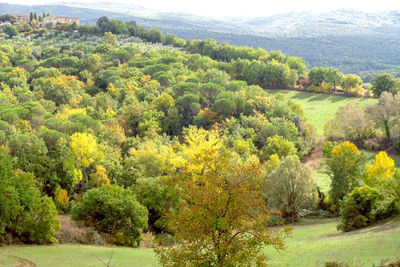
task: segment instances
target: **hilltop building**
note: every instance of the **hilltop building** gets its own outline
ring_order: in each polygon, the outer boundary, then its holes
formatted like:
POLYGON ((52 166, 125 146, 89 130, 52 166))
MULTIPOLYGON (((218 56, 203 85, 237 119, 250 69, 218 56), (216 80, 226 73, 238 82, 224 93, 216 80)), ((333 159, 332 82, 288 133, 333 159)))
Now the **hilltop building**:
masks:
POLYGON ((18 21, 23 21, 29 24, 30 20, 30 18, 29 14, 13 14, 13 15, 16 19, 18 21))
POLYGON ((44 17, 42 22, 40 23, 43 25, 48 25, 46 24, 51 23, 54 25, 58 23, 65 24, 70 24, 76 22, 74 23, 79 24, 79 18, 70 17, 60 16, 53 16, 52 15, 44 17))
MULTIPOLYGON (((42 21, 37 21, 38 25, 43 26, 45 26, 51 23, 53 27, 55 25, 58 23, 63 24, 71 24, 75 22, 75 23, 79 24, 79 18, 72 17, 60 16, 49 15, 44 17, 42 21)), ((30 15, 28 14, 13 14, 17 21, 23 21, 29 24, 30 22, 30 15)))

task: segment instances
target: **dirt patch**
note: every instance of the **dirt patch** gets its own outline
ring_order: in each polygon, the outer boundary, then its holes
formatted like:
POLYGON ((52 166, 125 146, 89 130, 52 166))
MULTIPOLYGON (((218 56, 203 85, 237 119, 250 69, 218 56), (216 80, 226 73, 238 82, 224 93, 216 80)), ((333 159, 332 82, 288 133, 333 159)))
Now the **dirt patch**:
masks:
POLYGON ((77 223, 76 221, 72 220, 71 216, 67 215, 61 215, 57 217, 60 220, 61 228, 56 234, 55 236, 58 240, 60 244, 77 244, 100 245, 105 245, 105 241, 103 237, 94 229, 90 227, 86 227, 81 224, 77 223))
POLYGON ((27 267, 25 266, 31 267, 35 267, 37 266, 34 262, 30 261, 30 260, 15 256, 11 255, 8 256, 14 258, 18 261, 14 266, 17 267, 27 267))
POLYGON ((314 170, 318 170, 320 166, 323 156, 322 150, 321 146, 317 146, 317 148, 313 150, 313 151, 305 164, 308 167, 314 170))

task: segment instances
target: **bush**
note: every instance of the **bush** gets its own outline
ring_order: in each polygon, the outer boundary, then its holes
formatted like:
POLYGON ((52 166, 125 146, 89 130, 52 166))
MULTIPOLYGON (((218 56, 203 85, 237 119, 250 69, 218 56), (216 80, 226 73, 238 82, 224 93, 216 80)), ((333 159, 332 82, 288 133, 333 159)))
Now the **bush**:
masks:
POLYGON ((119 245, 123 245, 135 247, 139 246, 141 239, 141 234, 142 230, 147 228, 148 213, 147 209, 138 202, 132 192, 117 185, 103 185, 102 187, 92 189, 86 192, 84 196, 81 204, 76 205, 73 209, 73 217, 84 221, 87 226, 92 226, 97 230, 109 234, 108 241, 119 245))
POLYGON ((356 187, 348 196, 346 196, 343 200, 340 205, 341 222, 338 226, 338 230, 348 231, 360 228, 368 225, 376 221, 377 210, 378 206, 378 201, 382 200, 383 198, 382 194, 377 190, 368 186, 356 187))

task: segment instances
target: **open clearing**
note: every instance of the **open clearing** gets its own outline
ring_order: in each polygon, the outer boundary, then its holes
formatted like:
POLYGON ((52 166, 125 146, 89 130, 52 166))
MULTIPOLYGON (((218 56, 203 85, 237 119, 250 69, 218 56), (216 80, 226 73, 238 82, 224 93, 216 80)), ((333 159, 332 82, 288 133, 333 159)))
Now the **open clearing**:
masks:
POLYGON ((281 93, 285 94, 286 98, 292 100, 297 103, 301 104, 306 114, 306 118, 308 123, 314 125, 319 135, 323 136, 323 130, 326 123, 331 119, 333 119, 339 107, 343 106, 349 103, 360 103, 361 105, 365 105, 368 103, 373 103, 378 101, 377 99, 365 98, 348 97, 340 95, 325 94, 308 92, 285 90, 269 90, 267 94, 274 95, 281 93))
MULTIPOLYGON (((307 220, 294 226, 291 234, 286 240, 287 248, 283 251, 277 251, 271 248, 267 249, 270 266, 295 266, 300 267, 321 266, 325 262, 329 260, 345 261, 350 262, 356 266, 371 266, 377 264, 386 259, 393 259, 400 256, 400 219, 390 220, 380 224, 347 233, 337 232, 336 227, 338 219, 329 219, 307 220)), ((41 267, 60 266, 64 267, 73 266, 91 267, 104 266, 96 257, 106 261, 113 251, 112 265, 117 267, 130 266, 138 266, 143 267, 158 266, 154 252, 150 249, 141 249, 102 247, 75 245, 55 245, 51 246, 14 246, 0 247, 0 266, 35 266, 22 263, 20 259, 31 262, 41 267)))

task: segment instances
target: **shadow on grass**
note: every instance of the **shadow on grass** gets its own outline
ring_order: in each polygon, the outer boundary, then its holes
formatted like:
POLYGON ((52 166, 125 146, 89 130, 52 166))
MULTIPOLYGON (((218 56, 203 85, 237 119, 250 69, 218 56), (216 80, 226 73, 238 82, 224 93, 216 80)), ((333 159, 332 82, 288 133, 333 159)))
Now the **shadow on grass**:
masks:
POLYGON ((337 233, 333 233, 325 235, 327 237, 339 237, 354 236, 363 234, 367 232, 380 233, 392 230, 395 228, 400 226, 400 219, 396 218, 397 219, 390 218, 392 219, 387 219, 375 224, 355 230, 354 230, 347 232, 338 231, 337 233))
POLYGON ((346 97, 333 95, 323 94, 314 93, 310 92, 304 92, 296 94, 291 99, 306 100, 310 102, 319 101, 326 101, 326 100, 332 103, 343 101, 347 100, 346 99, 346 97))

